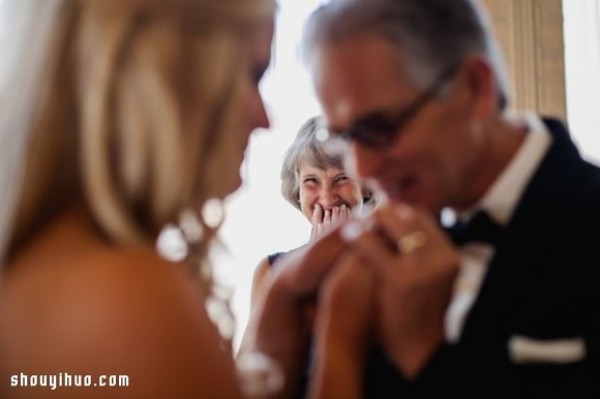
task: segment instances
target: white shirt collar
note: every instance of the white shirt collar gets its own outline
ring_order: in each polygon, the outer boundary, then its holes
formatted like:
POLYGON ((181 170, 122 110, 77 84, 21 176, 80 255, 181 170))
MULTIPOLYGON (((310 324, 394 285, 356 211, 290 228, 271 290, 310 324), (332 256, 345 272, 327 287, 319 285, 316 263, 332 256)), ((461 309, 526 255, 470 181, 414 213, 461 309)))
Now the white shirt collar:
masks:
MULTIPOLYGON (((528 129, 525 139, 512 160, 496 180, 481 200, 461 216, 467 217, 477 210, 481 209, 486 210, 495 221, 504 226, 508 223, 527 186, 548 150, 552 139, 545 126, 539 118, 531 113, 519 115, 516 120, 524 122, 528 129)), ((494 247, 481 243, 470 243, 460 248, 461 258, 461 268, 455 281, 452 298, 445 315, 445 329, 446 339, 450 342, 455 342, 460 339, 464 325, 471 309, 477 298, 488 268, 488 264, 494 253, 494 247)))
POLYGON ((479 209, 487 211, 494 220, 503 226, 509 222, 517 205, 527 186, 548 150, 551 144, 552 138, 546 127, 538 116, 530 111, 510 117, 525 124, 529 128, 521 146, 511 161, 479 202, 472 207, 466 214, 470 214, 474 211, 479 209))

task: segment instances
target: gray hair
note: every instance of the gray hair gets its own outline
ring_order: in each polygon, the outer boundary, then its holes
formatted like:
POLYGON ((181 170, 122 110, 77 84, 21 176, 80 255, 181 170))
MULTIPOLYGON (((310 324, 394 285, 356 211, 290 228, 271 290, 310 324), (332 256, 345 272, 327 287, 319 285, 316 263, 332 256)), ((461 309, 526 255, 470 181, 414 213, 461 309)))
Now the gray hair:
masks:
POLYGON ((502 55, 491 31, 491 24, 488 17, 476 0, 332 0, 318 8, 311 16, 305 28, 303 48, 306 60, 309 61, 313 51, 320 45, 331 44, 359 34, 370 33, 383 37, 405 54, 406 66, 417 87, 424 88, 450 67, 456 65, 470 55, 477 54, 486 57, 493 68, 499 91, 499 107, 504 110, 510 97, 510 86, 502 55))
MULTIPOLYGON (((298 169, 301 163, 305 162, 312 166, 322 169, 332 168, 344 169, 343 154, 334 153, 328 153, 320 143, 318 136, 319 131, 326 128, 322 117, 318 116, 311 118, 301 126, 293 142, 286 152, 280 175, 281 179, 281 192, 285 199, 298 209, 300 209, 299 192, 299 174, 298 169)), ((369 203, 373 197, 373 193, 365 187, 361 187, 362 194, 364 203, 369 203)))

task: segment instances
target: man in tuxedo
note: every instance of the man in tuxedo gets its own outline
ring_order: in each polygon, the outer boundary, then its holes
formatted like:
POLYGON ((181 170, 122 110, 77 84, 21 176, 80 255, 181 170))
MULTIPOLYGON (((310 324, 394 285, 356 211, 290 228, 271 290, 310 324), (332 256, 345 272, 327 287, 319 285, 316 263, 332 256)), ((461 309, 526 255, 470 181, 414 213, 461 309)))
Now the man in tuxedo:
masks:
POLYGON ((304 40, 306 58, 329 131, 325 144, 344 152, 360 178, 374 182, 390 201, 368 218, 350 224, 341 232, 349 247, 378 274, 376 335, 366 365, 365 393, 367 397, 433 397, 437 394, 461 394, 467 397, 497 395, 540 397, 544 394, 600 397, 600 169, 582 159, 561 122, 529 113, 509 113, 510 95, 501 56, 487 19, 479 5, 469 0, 334 0, 320 7, 309 19, 304 40))

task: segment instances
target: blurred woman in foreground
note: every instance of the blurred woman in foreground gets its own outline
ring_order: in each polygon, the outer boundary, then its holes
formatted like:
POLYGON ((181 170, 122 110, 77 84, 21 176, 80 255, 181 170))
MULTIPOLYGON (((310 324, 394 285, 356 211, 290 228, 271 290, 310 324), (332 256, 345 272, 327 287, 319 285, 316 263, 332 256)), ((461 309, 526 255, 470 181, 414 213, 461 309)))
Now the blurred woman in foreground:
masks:
MULTIPOLYGON (((325 238, 268 280, 253 329, 249 352, 239 362, 245 384, 239 385, 230 345, 218 333, 232 333, 226 305, 211 281, 207 254, 220 222, 212 206, 241 185, 239 170, 251 131, 269 124, 257 86, 270 60, 274 6, 273 0, 3 0, 0 75, 0 259, 2 266, 0 300, 0 396, 14 398, 240 398, 242 394, 287 397, 297 387, 306 342, 301 335, 303 304, 318 291, 334 257, 342 251, 340 241, 325 238), (161 230, 171 223, 185 244, 171 261, 159 257, 154 246, 161 230)), ((331 364, 324 364, 321 381, 325 381, 331 364)), ((361 322, 354 307, 351 322, 361 322)), ((353 298, 361 299, 360 291, 352 289, 353 298)))
POLYGON ((3 37, 0 90, 0 253, 2 265, 0 316, 0 396, 13 398, 80 397, 167 398, 240 397, 230 350, 221 340, 203 305, 212 298, 206 255, 217 226, 205 221, 200 211, 210 199, 221 199, 240 185, 239 169, 250 134, 256 128, 269 126, 257 85, 270 60, 274 5, 271 0, 6 0, 2 3, 3 37), (197 234, 190 241, 186 262, 172 263, 159 257, 154 248, 158 234, 166 223, 179 223, 183 215, 193 215, 197 234), (126 376, 122 387, 102 386, 110 381, 102 376, 126 376))

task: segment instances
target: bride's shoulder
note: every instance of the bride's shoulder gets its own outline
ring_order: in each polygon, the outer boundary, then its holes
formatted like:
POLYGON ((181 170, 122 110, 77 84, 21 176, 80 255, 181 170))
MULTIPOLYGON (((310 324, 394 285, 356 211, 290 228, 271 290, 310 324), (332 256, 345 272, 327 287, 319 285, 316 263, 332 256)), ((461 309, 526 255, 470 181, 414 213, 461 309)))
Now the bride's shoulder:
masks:
MULTIPOLYGON (((159 289, 166 290, 172 287, 191 286, 192 276, 186 272, 184 265, 170 262, 160 257, 155 249, 150 245, 114 245, 104 239, 88 221, 78 213, 70 213, 57 218, 34 236, 12 257, 6 268, 4 287, 9 292, 22 284, 26 285, 31 289, 21 290, 30 294, 44 295, 53 292, 52 297, 60 297, 62 293, 83 295, 104 294, 107 288, 115 295, 120 288, 125 288, 121 294, 129 296, 140 292, 155 280, 161 282, 159 289)), ((196 295, 201 295, 200 287, 196 285, 192 291, 196 295)), ((156 296, 160 293, 155 286, 152 291, 156 296)))
POLYGON ((204 295, 195 279, 181 265, 168 262, 160 258, 151 247, 112 247, 95 238, 93 233, 77 224, 56 225, 22 250, 9 266, 0 291, 0 346, 3 350, 3 363, 16 373, 38 370, 70 371, 85 374, 127 374, 131 380, 145 381, 137 386, 144 392, 131 388, 126 391, 134 397, 176 397, 195 392, 201 395, 213 391, 224 397, 237 397, 236 386, 232 373, 233 364, 229 356, 220 349, 219 338, 204 309, 204 295))

